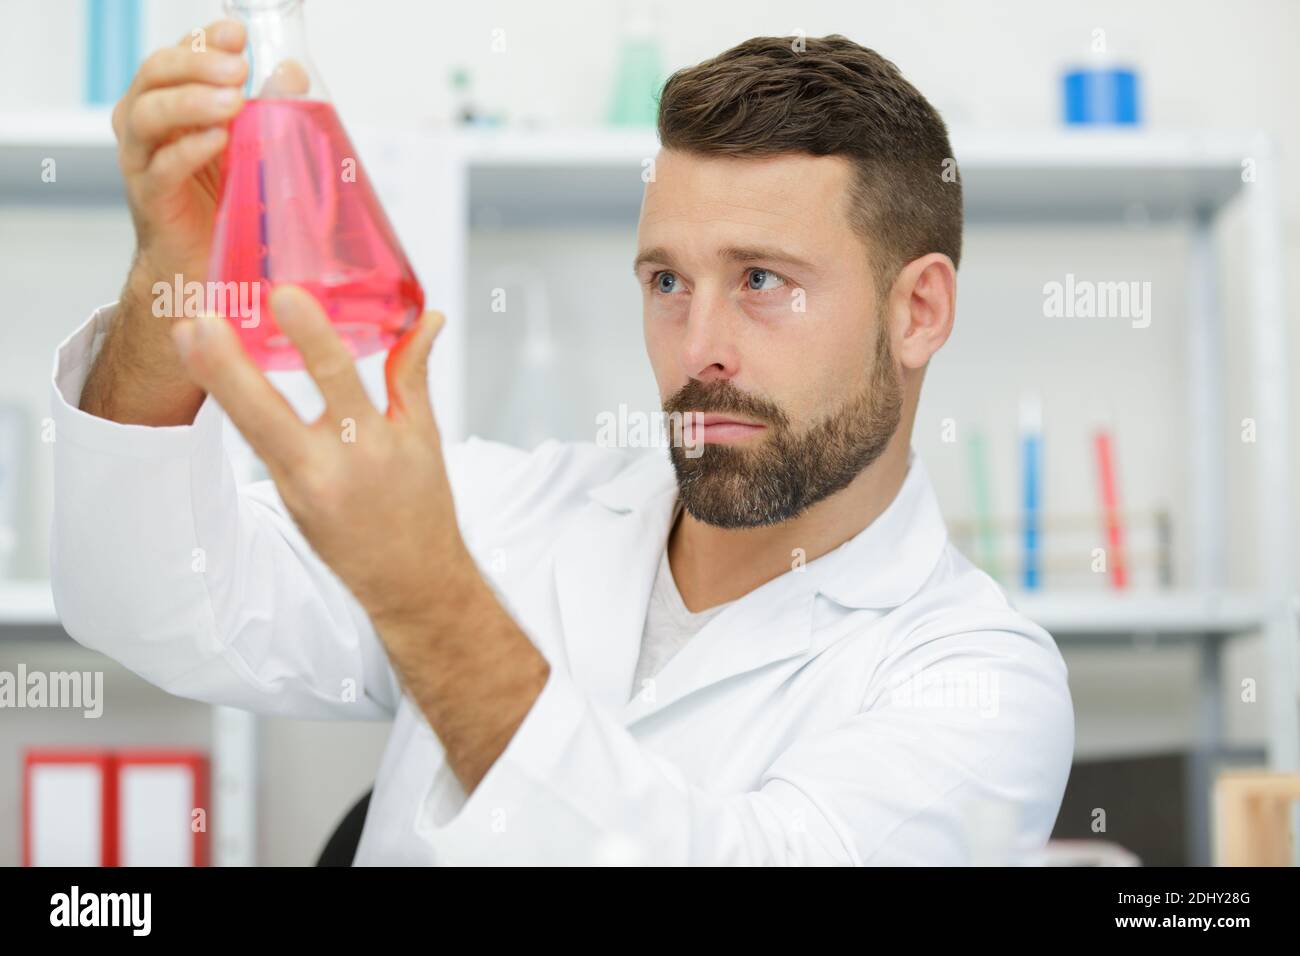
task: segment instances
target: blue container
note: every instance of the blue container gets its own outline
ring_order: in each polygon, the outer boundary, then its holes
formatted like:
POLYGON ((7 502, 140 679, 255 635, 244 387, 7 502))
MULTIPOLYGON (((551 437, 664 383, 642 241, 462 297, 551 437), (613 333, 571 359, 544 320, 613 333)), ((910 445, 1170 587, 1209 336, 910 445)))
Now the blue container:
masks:
POLYGON ((86 103, 93 106, 112 104, 120 98, 128 87, 141 59, 141 0, 85 0, 86 69, 84 94, 86 103))
POLYGON ((1107 125, 1135 125, 1139 123, 1138 84, 1136 71, 1124 68, 1083 69, 1067 72, 1063 78, 1065 122, 1072 125, 1102 124, 1107 125))

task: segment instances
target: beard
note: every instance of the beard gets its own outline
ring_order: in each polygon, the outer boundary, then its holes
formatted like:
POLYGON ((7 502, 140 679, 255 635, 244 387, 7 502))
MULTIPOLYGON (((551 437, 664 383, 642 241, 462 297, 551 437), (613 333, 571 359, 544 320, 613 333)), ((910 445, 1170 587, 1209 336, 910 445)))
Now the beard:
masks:
POLYGON ((882 454, 900 423, 903 401, 902 388, 882 316, 871 373, 864 388, 823 419, 797 431, 779 406, 740 391, 728 379, 707 383, 694 379, 664 402, 664 411, 689 421, 692 412, 735 413, 768 426, 752 447, 706 443, 698 457, 688 456, 681 440, 671 441, 670 452, 683 508, 694 518, 709 525, 731 529, 772 525, 794 518, 818 502, 845 488, 882 454))

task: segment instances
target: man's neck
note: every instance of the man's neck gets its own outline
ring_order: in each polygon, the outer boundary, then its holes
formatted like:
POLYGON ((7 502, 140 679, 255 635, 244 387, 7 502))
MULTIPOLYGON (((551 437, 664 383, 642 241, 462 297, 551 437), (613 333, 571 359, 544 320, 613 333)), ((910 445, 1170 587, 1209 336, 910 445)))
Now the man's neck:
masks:
POLYGON ((909 436, 899 428, 883 454, 846 487, 809 508, 797 517, 776 525, 754 528, 726 529, 704 524, 683 509, 668 538, 668 557, 673 576, 687 609, 696 612, 739 598, 793 568, 797 557, 809 563, 854 537, 878 517, 896 497, 908 470, 909 436))

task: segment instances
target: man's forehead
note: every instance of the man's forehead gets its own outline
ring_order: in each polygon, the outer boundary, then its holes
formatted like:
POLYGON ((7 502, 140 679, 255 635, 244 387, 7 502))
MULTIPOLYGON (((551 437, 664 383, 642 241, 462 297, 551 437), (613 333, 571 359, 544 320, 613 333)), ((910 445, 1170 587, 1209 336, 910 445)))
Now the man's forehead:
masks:
POLYGON ((664 149, 656 156, 653 179, 647 183, 640 222, 642 235, 650 228, 675 222, 696 225, 724 220, 762 228, 794 231, 814 235, 836 221, 847 224, 844 214, 851 166, 844 158, 793 153, 759 157, 736 157, 690 153, 664 149))

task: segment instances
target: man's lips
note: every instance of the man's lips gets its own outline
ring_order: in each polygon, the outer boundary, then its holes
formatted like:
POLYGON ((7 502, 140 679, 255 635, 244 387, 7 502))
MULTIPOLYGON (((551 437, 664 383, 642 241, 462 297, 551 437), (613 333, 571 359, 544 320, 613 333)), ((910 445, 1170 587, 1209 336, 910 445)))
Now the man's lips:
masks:
POLYGON ((689 412, 684 414, 686 440, 688 444, 700 441, 706 443, 726 443, 740 441, 758 434, 765 429, 765 425, 747 421, 729 415, 717 413, 697 413, 689 412), (697 424, 703 427, 696 428, 697 424))

